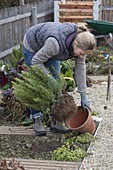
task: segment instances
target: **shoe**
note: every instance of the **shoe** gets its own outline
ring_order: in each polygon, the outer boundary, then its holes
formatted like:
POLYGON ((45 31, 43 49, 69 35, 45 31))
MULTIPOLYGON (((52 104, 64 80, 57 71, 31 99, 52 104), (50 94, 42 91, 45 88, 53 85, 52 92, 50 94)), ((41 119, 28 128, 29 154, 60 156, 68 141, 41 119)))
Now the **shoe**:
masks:
POLYGON ((64 133, 69 133, 71 130, 64 125, 63 122, 58 122, 60 121, 55 120, 52 118, 51 117, 51 122, 50 131, 55 133, 66 134, 64 133))
POLYGON ((67 128, 67 129, 64 130, 53 127, 50 127, 50 131, 53 133, 56 133, 63 134, 71 132, 71 130, 67 128))
POLYGON ((35 120, 35 124, 33 126, 35 132, 37 136, 45 136, 46 134, 46 130, 45 130, 41 120, 41 117, 37 117, 35 120))

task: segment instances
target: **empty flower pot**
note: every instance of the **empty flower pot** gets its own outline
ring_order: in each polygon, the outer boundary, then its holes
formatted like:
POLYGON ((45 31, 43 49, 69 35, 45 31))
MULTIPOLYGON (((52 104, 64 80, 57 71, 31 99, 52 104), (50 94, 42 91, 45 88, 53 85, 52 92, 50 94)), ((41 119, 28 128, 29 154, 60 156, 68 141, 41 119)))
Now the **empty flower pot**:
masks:
POLYGON ((78 108, 77 112, 76 112, 68 119, 67 119, 65 123, 67 127, 74 131, 81 132, 88 132, 92 134, 95 132, 96 128, 96 126, 92 118, 91 113, 89 109, 86 110, 88 111, 84 111, 82 107, 80 106, 78 106, 78 108))

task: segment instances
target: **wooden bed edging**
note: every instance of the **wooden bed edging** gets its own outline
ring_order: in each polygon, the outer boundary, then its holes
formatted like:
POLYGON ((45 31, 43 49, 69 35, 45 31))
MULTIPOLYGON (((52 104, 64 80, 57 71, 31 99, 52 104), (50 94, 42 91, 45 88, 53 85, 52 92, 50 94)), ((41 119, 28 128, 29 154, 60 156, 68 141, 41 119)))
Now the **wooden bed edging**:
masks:
MULTIPOLYGON (((80 163, 70 162, 54 161, 43 160, 27 159, 13 159, 18 162, 19 160, 20 162, 20 163, 25 169, 26 170, 78 170, 78 169, 80 165, 80 163)), ((7 163, 8 163, 14 158, 3 158, 5 159, 7 163)))
MULTIPOLYGON (((18 126, 16 127, 4 126, 0 126, 0 135, 18 135, 31 136, 35 136, 36 134, 32 126, 22 127, 18 126)), ((51 136, 54 135, 54 134, 50 132, 49 128, 46 129, 47 135, 47 136, 51 136)))

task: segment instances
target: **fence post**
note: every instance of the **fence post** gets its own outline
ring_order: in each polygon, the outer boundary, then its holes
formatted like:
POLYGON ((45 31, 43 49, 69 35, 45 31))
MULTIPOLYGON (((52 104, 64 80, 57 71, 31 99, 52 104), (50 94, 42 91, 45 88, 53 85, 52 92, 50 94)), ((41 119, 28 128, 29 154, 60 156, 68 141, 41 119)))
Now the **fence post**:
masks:
POLYGON ((103 1, 99 0, 94 1, 96 0, 92 1, 94 2, 93 9, 93 19, 95 20, 99 20, 100 18, 101 20, 100 15, 102 9, 101 8, 102 2, 103 1))
POLYGON ((98 1, 94 1, 93 12, 93 16, 94 20, 98 20, 98 1))
POLYGON ((31 15, 31 19, 32 21, 31 22, 32 26, 37 24, 37 8, 36 7, 32 7, 31 15))
POLYGON ((25 4, 24 0, 20 0, 19 2, 20 6, 26 5, 25 4))
POLYGON ((59 1, 54 1, 54 22, 59 22, 59 1))

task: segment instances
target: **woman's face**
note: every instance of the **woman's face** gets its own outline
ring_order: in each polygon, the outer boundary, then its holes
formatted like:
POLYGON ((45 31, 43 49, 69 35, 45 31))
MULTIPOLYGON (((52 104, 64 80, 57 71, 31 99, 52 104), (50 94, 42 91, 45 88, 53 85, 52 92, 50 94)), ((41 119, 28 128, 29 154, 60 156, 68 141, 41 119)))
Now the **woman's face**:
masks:
POLYGON ((91 51, 87 50, 83 50, 78 47, 76 42, 75 44, 74 42, 73 46, 74 52, 74 56, 76 57, 83 58, 87 55, 90 54, 91 51))

